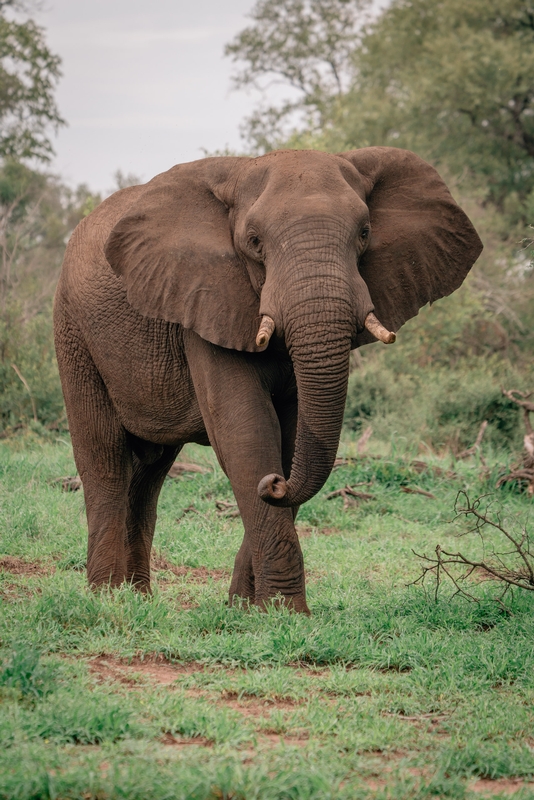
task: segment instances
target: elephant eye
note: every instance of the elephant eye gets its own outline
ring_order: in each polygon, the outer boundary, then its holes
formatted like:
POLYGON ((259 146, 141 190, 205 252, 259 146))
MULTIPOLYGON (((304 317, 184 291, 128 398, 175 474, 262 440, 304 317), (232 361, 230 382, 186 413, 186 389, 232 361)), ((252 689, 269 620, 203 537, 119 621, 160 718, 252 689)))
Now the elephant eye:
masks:
POLYGON ((251 235, 248 240, 248 243, 252 250, 256 251, 256 253, 260 253, 261 251, 261 241, 259 237, 255 235, 251 235))
POLYGON ((370 233, 370 228, 369 226, 365 226, 362 230, 360 234, 360 238, 365 241, 367 241, 369 237, 370 233))

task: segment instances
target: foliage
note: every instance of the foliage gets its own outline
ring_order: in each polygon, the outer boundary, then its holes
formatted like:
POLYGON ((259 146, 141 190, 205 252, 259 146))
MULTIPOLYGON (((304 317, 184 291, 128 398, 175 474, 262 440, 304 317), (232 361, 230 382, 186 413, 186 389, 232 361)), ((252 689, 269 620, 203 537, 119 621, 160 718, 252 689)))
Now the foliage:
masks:
POLYGON ((355 75, 352 87, 344 99, 338 131, 350 145, 387 144, 413 149, 435 162, 444 164, 457 175, 467 171, 500 208, 522 202, 523 214, 531 219, 534 212, 534 113, 534 11, 524 0, 474 0, 468 3, 456 0, 395 0, 373 25, 354 54, 355 75))
POLYGON ((18 159, 34 159, 49 161, 53 151, 48 132, 50 128, 56 130, 66 123, 60 115, 54 99, 54 90, 60 75, 60 58, 47 47, 43 29, 30 19, 23 21, 5 15, 9 7, 18 12, 26 11, 26 4, 18 2, 3 2, 0 6, 0 157, 18 159))
POLYGON ((30 169, 19 162, 6 160, 0 168, 0 431, 29 420, 49 425, 63 416, 63 404, 52 341, 51 300, 61 265, 65 244, 73 228, 85 214, 88 206, 93 206, 101 199, 91 195, 84 185, 72 192, 55 177, 30 169))
POLYGON ((276 142, 287 138, 287 125, 295 121, 295 112, 301 112, 301 117, 307 124, 319 129, 330 113, 335 102, 347 89, 351 69, 350 58, 358 38, 359 16, 370 0, 258 0, 250 15, 253 23, 242 31, 226 46, 225 53, 236 62, 244 62, 242 69, 235 75, 234 84, 236 88, 254 87, 262 92, 274 82, 288 85, 293 90, 290 98, 284 100, 280 106, 261 107, 245 121, 243 129, 250 145, 261 151, 272 149, 276 142))
POLYGON ((511 359, 514 346, 502 324, 495 320, 494 314, 485 307, 479 294, 474 292, 470 281, 456 294, 422 310, 419 315, 404 326, 395 345, 388 347, 374 345, 358 351, 357 365, 350 377, 345 418, 346 426, 355 432, 372 423, 374 436, 386 442, 399 436, 416 446, 421 444, 433 448, 451 447, 453 451, 463 450, 474 442, 481 423, 488 419, 489 425, 484 439, 498 448, 515 449, 520 446, 522 425, 516 405, 502 395, 501 387, 505 382, 527 388, 532 377, 522 364, 523 357, 511 359))

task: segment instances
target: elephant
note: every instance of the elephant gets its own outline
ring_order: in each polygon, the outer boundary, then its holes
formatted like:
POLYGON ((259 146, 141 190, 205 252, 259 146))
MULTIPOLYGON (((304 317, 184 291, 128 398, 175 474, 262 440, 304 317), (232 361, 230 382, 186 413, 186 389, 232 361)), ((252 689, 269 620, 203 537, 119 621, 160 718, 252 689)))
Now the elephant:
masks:
POLYGON ((185 442, 211 445, 232 486, 244 525, 244 537, 235 559, 229 594, 263 608, 272 601, 308 614, 303 558, 294 522, 298 508, 322 488, 334 464, 342 426, 351 349, 379 340, 391 344, 398 329, 424 306, 458 289, 483 248, 475 229, 434 168, 411 151, 386 147, 367 147, 338 154, 309 150, 278 150, 256 157, 210 157, 172 167, 145 184, 122 189, 105 200, 77 226, 68 244, 54 302, 54 323, 56 350, 76 464, 83 484, 88 527, 87 581, 93 587, 129 582, 143 592, 150 592, 150 560, 158 497, 169 468, 185 442))

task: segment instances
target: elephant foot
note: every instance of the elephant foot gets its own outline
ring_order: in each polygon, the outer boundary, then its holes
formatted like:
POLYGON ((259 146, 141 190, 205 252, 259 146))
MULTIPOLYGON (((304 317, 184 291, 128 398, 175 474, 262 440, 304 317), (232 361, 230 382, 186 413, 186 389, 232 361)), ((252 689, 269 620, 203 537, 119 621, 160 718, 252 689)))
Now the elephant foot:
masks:
POLYGON ((265 611, 270 607, 284 607, 297 613, 302 613, 309 616, 311 613, 307 605, 305 595, 289 596, 284 596, 279 593, 276 595, 265 598, 255 598, 255 604, 260 608, 265 611))
POLYGON ((240 598, 253 604, 255 599, 255 581, 252 563, 252 557, 246 542, 244 540, 235 558, 234 569, 231 583, 229 591, 229 602, 231 606, 235 598, 240 598))
POLYGON ((273 574, 273 564, 267 566, 264 562, 257 565, 259 572, 255 577, 252 556, 245 541, 236 556, 233 574, 229 592, 229 602, 231 606, 237 597, 264 610, 272 605, 285 607, 299 613, 310 614, 306 601, 304 572, 300 548, 296 555, 295 570, 297 574, 288 580, 283 578, 279 575, 273 574))

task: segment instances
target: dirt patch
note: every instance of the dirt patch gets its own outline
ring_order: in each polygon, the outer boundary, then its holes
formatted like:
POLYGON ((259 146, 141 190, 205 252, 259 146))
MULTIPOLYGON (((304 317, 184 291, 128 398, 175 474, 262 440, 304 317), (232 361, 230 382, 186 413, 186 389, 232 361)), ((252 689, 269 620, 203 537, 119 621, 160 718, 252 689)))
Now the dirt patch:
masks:
POLYGON ((498 779, 494 780, 486 779, 480 779, 470 785, 469 789, 474 792, 489 796, 498 794, 511 795, 519 791, 525 787, 532 787, 533 783, 528 783, 523 780, 519 779, 498 779))
POLYGON ((305 746, 309 741, 309 734, 305 731, 295 734, 282 734, 274 732, 262 732, 257 738, 258 744, 260 747, 266 745, 272 747, 274 747, 280 744, 299 746, 305 746))
POLYGON ((195 662, 184 664, 173 664, 161 656, 156 655, 143 658, 137 657, 130 660, 117 659, 111 656, 99 656, 89 661, 89 671, 103 681, 111 680, 134 687, 138 682, 137 675, 145 676, 161 686, 168 686, 174 683, 181 676, 205 671, 206 666, 195 662))
POLYGON ((184 748, 191 746, 195 746, 212 747, 213 742, 203 737, 186 738, 181 738, 174 735, 169 732, 166 732, 159 740, 162 744, 173 747, 184 748))
MULTIPOLYGON (((171 572, 174 576, 187 578, 190 582, 203 584, 208 582, 209 579, 216 580, 228 580, 230 573, 223 569, 209 569, 205 567, 176 566, 171 563, 163 556, 159 554, 152 557, 151 568, 156 571, 166 571, 171 572)), ((164 580, 163 575, 158 579, 164 580)))
POLYGON ((38 561, 25 561, 20 558, 12 556, 0 556, 0 572, 8 572, 15 575, 52 575, 55 571, 54 565, 46 565, 38 561))
POLYGON ((274 709, 281 710, 293 710, 300 702, 287 698, 273 698, 257 697, 256 695, 238 694, 237 692, 224 690, 221 694, 217 703, 226 707, 237 711, 243 715, 249 717, 259 718, 264 716, 266 712, 274 709))

